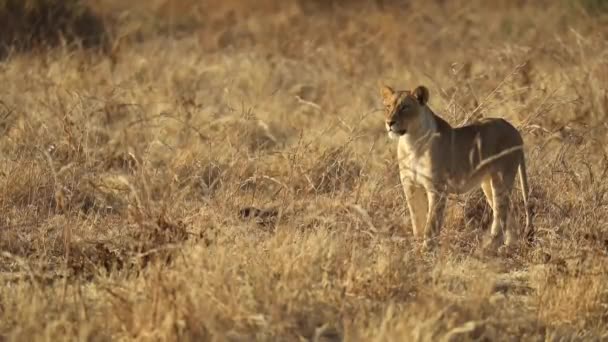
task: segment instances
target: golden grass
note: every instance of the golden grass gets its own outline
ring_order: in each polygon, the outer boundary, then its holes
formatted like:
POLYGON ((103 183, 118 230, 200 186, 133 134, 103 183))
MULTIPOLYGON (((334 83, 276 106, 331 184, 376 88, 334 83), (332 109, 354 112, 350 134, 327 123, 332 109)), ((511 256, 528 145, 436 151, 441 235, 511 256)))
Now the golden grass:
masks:
MULTIPOLYGON (((63 47, 10 54, 0 62, 0 211, 0 340, 104 340, 331 341, 600 340, 608 338, 608 196, 606 143, 608 103, 607 16, 575 1, 501 2, 465 1, 342 1, 126 1, 106 0, 89 3, 107 25, 114 39, 106 53, 63 47), (424 83, 431 91, 430 106, 455 126, 481 116, 502 116, 515 124, 524 134, 538 243, 506 255, 490 256, 477 253, 489 222, 489 211, 480 191, 451 199, 437 256, 422 255, 413 243, 407 210, 397 174, 395 144, 386 137, 379 108, 378 80, 406 89, 424 83), (279 214, 271 220, 242 221, 241 208, 269 208, 279 214)), ((522 226, 523 214, 520 192, 514 191, 512 224, 522 226)))

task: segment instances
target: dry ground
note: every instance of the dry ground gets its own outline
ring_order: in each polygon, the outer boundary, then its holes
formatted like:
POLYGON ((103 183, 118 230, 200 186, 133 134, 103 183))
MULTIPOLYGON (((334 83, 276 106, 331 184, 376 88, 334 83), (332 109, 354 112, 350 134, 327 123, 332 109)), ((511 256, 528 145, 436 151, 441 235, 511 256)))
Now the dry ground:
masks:
MULTIPOLYGON (((101 50, 83 49, 66 41, 53 49, 8 53, 0 63, 0 340, 117 340, 310 341, 608 340, 608 197, 607 193, 608 21, 600 1, 294 1, 102 1, 89 1, 107 26, 112 42, 101 50), (480 192, 451 199, 440 251, 435 257, 420 254, 415 247, 396 168, 395 143, 385 135, 377 85, 380 80, 404 89, 425 83, 431 91, 431 107, 455 126, 482 116, 502 116, 524 132, 538 243, 503 256, 482 255, 478 249, 491 217, 480 192), (238 210, 248 206, 278 209, 276 220, 243 221, 238 210)), ((513 225, 524 222, 519 189, 513 193, 513 225)))

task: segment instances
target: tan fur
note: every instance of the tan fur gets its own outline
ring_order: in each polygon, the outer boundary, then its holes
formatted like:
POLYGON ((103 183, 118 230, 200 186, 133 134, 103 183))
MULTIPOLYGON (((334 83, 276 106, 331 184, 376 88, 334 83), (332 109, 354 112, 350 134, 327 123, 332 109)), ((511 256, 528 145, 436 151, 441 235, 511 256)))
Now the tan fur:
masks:
POLYGON ((433 243, 442 226, 447 194, 463 194, 477 187, 481 187, 493 211, 493 220, 491 230, 491 240, 492 246, 498 240, 500 233, 504 231, 506 245, 512 244, 513 237, 507 223, 509 204, 509 196, 517 173, 519 173, 526 212, 526 235, 531 239, 532 233, 531 217, 528 202, 528 188, 522 137, 516 128, 502 118, 488 118, 465 126, 454 128, 434 113, 427 105, 430 93, 426 87, 420 86, 413 91, 396 91, 386 86, 381 86, 381 93, 385 107, 385 124, 390 137, 398 140, 398 159, 401 180, 408 204, 414 235, 419 237, 422 232, 426 248, 433 243))

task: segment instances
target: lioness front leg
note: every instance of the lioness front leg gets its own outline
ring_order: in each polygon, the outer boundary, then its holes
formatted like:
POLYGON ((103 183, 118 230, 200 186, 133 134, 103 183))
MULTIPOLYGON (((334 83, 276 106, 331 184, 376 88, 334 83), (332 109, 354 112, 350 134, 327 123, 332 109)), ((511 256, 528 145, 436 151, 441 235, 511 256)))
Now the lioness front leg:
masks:
POLYGON ((444 195, 434 190, 428 190, 427 192, 429 212, 424 233, 424 247, 428 249, 434 246, 439 235, 443 222, 447 199, 444 195))
POLYGON ((416 238, 421 237, 422 233, 424 232, 428 214, 428 201, 426 191, 422 186, 416 185, 406 181, 402 181, 410 214, 410 218, 413 230, 413 234, 416 238))

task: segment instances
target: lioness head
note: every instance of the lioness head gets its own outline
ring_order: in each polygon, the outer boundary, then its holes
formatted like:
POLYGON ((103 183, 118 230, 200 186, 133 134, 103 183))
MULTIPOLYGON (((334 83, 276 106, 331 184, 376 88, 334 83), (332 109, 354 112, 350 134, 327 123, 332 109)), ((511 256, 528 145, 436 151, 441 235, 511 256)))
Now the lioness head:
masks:
POLYGON ((412 129, 416 127, 420 124, 421 112, 426 105, 429 98, 429 92, 427 88, 423 86, 419 86, 413 91, 394 91, 390 86, 381 85, 381 94, 385 108, 385 122, 389 137, 394 138, 407 134, 412 129))

